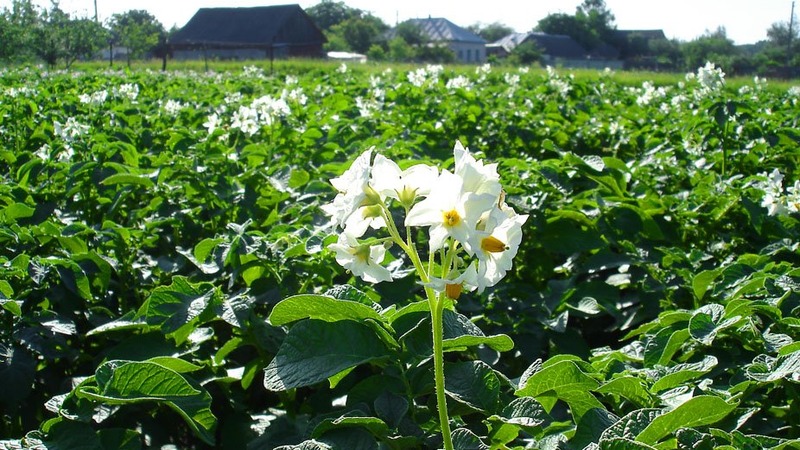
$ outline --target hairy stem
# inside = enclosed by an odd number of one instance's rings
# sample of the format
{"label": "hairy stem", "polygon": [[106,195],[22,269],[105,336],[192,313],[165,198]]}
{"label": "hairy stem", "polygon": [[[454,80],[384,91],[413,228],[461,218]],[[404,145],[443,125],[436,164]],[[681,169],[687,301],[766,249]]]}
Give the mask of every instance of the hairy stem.
{"label": "hairy stem", "polygon": [[444,298],[434,296],[429,298],[431,309],[433,344],[433,358],[434,366],[435,388],[440,426],[445,450],[453,450],[453,445],[451,435],[449,419],[447,408],[444,373],[443,340],[443,312]]}

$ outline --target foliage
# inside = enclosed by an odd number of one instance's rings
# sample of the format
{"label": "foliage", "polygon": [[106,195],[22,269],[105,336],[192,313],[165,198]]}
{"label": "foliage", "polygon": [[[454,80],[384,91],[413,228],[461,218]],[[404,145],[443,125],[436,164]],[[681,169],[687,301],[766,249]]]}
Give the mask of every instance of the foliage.
{"label": "foliage", "polygon": [[733,61],[732,57],[736,54],[734,43],[727,37],[725,28],[721,27],[714,31],[705,33],[704,35],[685,44],[682,48],[685,63],[687,69],[692,70],[702,66],[708,61],[713,61],[725,68],[730,68]]}
{"label": "foliage", "polygon": [[585,0],[577,6],[575,14],[557,13],[550,14],[539,20],[535,29],[544,33],[566,35],[571,37],[586,49],[591,51],[599,47],[603,44],[613,44],[613,32],[616,28],[614,24],[614,16],[606,6],[604,0]]}
{"label": "foliage", "polygon": [[153,51],[158,44],[164,40],[166,36],[166,32],[162,24],[151,14],[144,10],[132,10],[119,14],[115,14],[111,17],[109,27],[111,35],[115,43],[128,49],[128,65],[132,58],[140,58],[144,57],[146,53]]}
{"label": "foliage", "polygon": [[92,59],[106,42],[106,31],[98,22],[85,18],[72,18],[55,5],[50,10],[42,12],[41,20],[33,31],[33,46],[35,54],[51,67],[56,65],[58,61],[63,61],[67,69],[78,59]]}
{"label": "foliage", "polygon": [[0,321],[0,448],[134,449],[138,448],[367,449],[439,448],[429,307],[397,248],[387,249],[384,263],[395,281],[369,285],[335,264],[333,227],[321,208],[337,195],[326,180],[342,175],[357,155],[371,147],[405,167],[422,162],[450,168],[455,138],[498,165],[507,203],[528,216],[515,264],[503,281],[481,293],[464,293],[443,312],[444,380],[454,448],[798,448],[799,275],[798,88],[785,89],[759,79],[732,85],[718,68],[709,64],[677,83],[645,78],[634,84],[623,74],[428,67],[356,67],[319,64],[268,75],[257,67],[225,72],[83,71],[4,70],[0,82]]}
{"label": "foliage", "polygon": [[485,25],[478,23],[472,25],[466,28],[490,43],[497,41],[515,32],[512,28],[499,22],[494,22]]}

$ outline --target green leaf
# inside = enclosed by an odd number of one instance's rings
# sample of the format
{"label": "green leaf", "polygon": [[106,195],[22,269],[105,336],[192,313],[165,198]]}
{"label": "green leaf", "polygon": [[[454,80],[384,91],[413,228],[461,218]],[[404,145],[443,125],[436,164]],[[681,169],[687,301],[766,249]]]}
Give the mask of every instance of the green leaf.
{"label": "green leaf", "polygon": [[44,447],[49,450],[102,450],[101,440],[89,424],[62,419],[50,423],[46,428],[46,437],[43,441]]}
{"label": "green leaf", "polygon": [[706,293],[710,288],[715,279],[718,278],[721,273],[721,269],[716,269],[714,270],[708,270],[701,272],[694,277],[692,281],[692,287],[695,295],[698,300],[702,300]]}
{"label": "green leaf", "polygon": [[155,185],[153,181],[145,176],[127,173],[120,173],[109,176],[100,183],[107,186],[122,184],[127,185],[134,185],[141,186],[147,189],[152,189]]}
{"label": "green leaf", "polygon": [[458,428],[451,432],[452,443],[455,450],[489,450],[490,448],[481,441],[479,437],[469,430],[464,428]]}
{"label": "green leaf", "polygon": [[173,335],[178,343],[184,342],[200,323],[204,322],[202,314],[207,312],[206,320],[216,317],[211,306],[217,306],[221,303],[217,289],[210,283],[190,283],[186,277],[174,277],[172,285],[156,287],[137,314],[144,317],[149,325],[159,325],[164,334]]}
{"label": "green leaf", "polygon": [[0,220],[7,222],[16,221],[19,219],[29,218],[33,216],[36,209],[22,203],[13,203],[0,210]]}
{"label": "green leaf", "polygon": [[620,439],[633,440],[657,417],[664,412],[658,409],[640,409],[629,413],[605,430],[600,437],[600,442],[608,440]]}
{"label": "green leaf", "polygon": [[378,312],[366,305],[354,301],[337,299],[327,296],[303,294],[287,298],[275,305],[267,320],[276,327],[307,318],[329,322],[348,320],[360,321],[370,319],[380,323],[385,322]]}
{"label": "green leaf", "polygon": [[682,428],[689,428],[714,424],[725,417],[736,408],[736,404],[730,404],[719,397],[710,395],[701,395],[687,401],[676,408],[657,417],[637,436],[636,440],[652,445],[656,443],[664,437]]}
{"label": "green leaf", "polygon": [[643,381],[640,378],[632,376],[623,376],[611,380],[599,387],[596,392],[604,394],[616,395],[627,399],[641,407],[649,406],[652,402],[652,396],[646,388]]}
{"label": "green leaf", "polygon": [[409,401],[403,396],[388,391],[384,391],[374,400],[374,408],[377,416],[384,420],[391,427],[396,428],[401,422],[408,412],[409,408]]}
{"label": "green leaf", "polygon": [[563,360],[551,365],[545,364],[542,369],[530,376],[523,387],[514,392],[518,396],[531,396],[544,403],[541,397],[554,394],[558,398],[568,403],[576,423],[580,420],[581,416],[593,408],[605,409],[590,391],[598,388],[599,382],[582,371],[575,362],[568,360]]}
{"label": "green leaf", "polygon": [[724,317],[725,309],[722,305],[716,304],[708,304],[696,310],[689,322],[689,331],[692,337],[705,345],[711,345],[717,334],[721,331],[733,325],[739,321],[742,317],[737,316],[726,319]]}
{"label": "green leaf", "polygon": [[0,398],[0,405],[11,406],[25,399],[31,392],[35,382],[37,361],[25,350],[21,348],[13,347],[8,348],[0,343],[0,386],[3,386],[3,394]]}
{"label": "green leaf", "polygon": [[328,322],[317,320],[306,320],[298,323],[292,327],[281,345],[277,354],[265,369],[264,385],[268,390],[279,391],[316,384],[346,369],[365,363],[388,357],[390,353],[379,336],[368,326],[349,320],[343,320],[336,322]]}
{"label": "green leaf", "polygon": [[658,374],[658,378],[651,388],[651,392],[660,392],[677,387],[688,381],[696,379],[712,370],[718,363],[717,358],[707,355],[703,360],[695,363],[686,363],[680,364],[664,369]]}
{"label": "green leaf", "polygon": [[344,428],[362,428],[368,431],[373,435],[377,437],[384,437],[388,435],[389,429],[386,423],[380,419],[375,417],[365,416],[362,411],[354,411],[336,418],[330,418],[322,420],[314,429],[310,436],[313,438],[319,438],[329,431]]}
{"label": "green leaf", "polygon": [[553,420],[545,411],[541,404],[531,397],[522,397],[513,400],[506,406],[502,410],[499,415],[493,416],[499,420],[508,423],[530,428],[540,426]]}
{"label": "green leaf", "polygon": [[602,440],[599,443],[599,450],[655,450],[655,447],[629,439],[621,438],[612,438],[614,439]]}
{"label": "green leaf", "polygon": [[500,381],[496,373],[486,364],[481,361],[469,361],[445,364],[445,390],[448,395],[474,409],[484,412],[492,413],[498,405],[500,390]]}
{"label": "green leaf", "polygon": [[746,373],[748,377],[754,380],[764,382],[770,382],[782,379],[790,379],[795,380],[800,379],[800,351],[796,351],[789,354],[774,358],[767,355],[760,355],[755,358],[752,364],[748,365],[746,369]]}
{"label": "green leaf", "polygon": [[216,419],[211,410],[211,397],[203,388],[194,385],[180,374],[155,362],[149,361],[140,362],[115,360],[107,362],[98,367],[95,376],[96,386],[80,386],[78,395],[111,405],[122,405],[147,402],[163,403],[179,413],[197,436],[210,445],[214,444],[214,431],[216,427]]}
{"label": "green leaf", "polygon": [[654,336],[650,336],[645,344],[644,355],[644,367],[652,367],[656,365],[668,365],[675,354],[690,337],[689,329],[683,328],[674,331],[673,328],[663,328]]}

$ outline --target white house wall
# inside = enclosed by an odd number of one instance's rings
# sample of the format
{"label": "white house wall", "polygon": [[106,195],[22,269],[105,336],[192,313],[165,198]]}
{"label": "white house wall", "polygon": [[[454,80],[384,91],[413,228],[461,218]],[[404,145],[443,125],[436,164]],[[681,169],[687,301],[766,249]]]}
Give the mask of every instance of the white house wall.
{"label": "white house wall", "polygon": [[449,42],[448,45],[450,49],[454,52],[458,61],[465,63],[482,63],[486,61],[486,51],[485,44],[462,42]]}

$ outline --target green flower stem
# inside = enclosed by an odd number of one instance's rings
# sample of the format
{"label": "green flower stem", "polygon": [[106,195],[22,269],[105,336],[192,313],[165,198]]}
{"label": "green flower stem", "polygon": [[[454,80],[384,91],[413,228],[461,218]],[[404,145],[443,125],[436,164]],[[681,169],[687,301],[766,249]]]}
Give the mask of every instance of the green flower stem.
{"label": "green flower stem", "polygon": [[[435,388],[440,426],[445,450],[453,450],[449,417],[447,409],[444,372],[443,337],[443,313],[445,300],[443,293],[439,295],[429,286],[424,286],[431,313]],[[411,227],[406,227],[406,235],[407,241],[403,240],[391,215],[385,204],[381,202],[382,215],[392,240],[402,248],[412,262],[423,284],[427,284],[431,280],[429,271],[433,269],[433,253],[430,254],[428,264],[430,268],[426,271],[412,239]],[[443,260],[447,260],[446,264],[443,263],[442,270],[449,270],[449,266],[452,262],[453,254],[455,249],[451,248],[449,252],[444,252]]]}
{"label": "green flower stem", "polygon": [[433,337],[433,350],[435,389],[437,400],[437,406],[442,436],[445,450],[453,450],[453,446],[450,427],[446,398],[444,372],[443,341],[443,314],[444,298],[429,297],[429,301],[431,305],[432,331]]}

